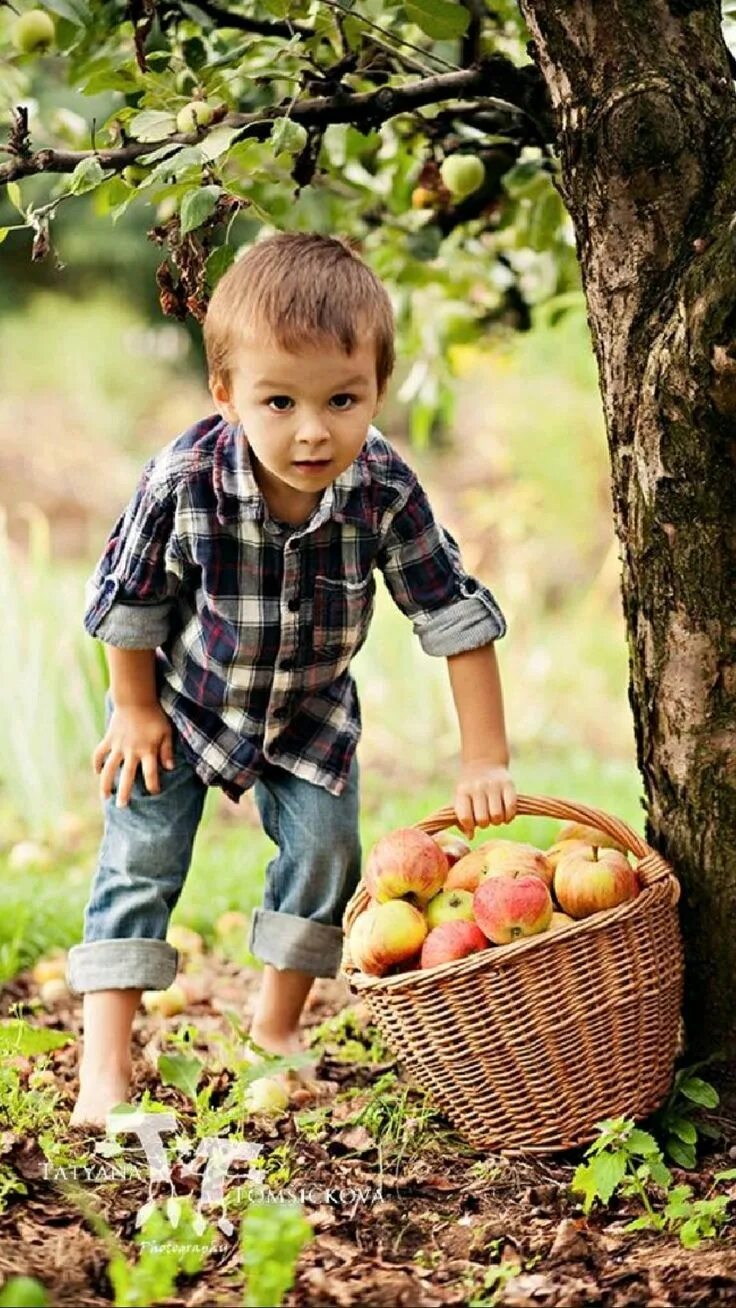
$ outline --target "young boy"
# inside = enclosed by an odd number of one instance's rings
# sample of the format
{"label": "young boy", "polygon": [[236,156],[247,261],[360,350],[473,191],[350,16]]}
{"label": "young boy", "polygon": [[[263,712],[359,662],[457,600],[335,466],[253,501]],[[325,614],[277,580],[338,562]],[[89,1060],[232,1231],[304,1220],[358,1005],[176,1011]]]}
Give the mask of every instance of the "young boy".
{"label": "young boy", "polygon": [[69,952],[68,984],[84,997],[84,1045],[74,1123],[99,1122],[130,1090],[130,1032],[142,990],[169,987],[177,971],[177,951],[166,942],[167,925],[185,880],[207,787],[217,785],[236,801],[252,785],[264,828],[279,849],[268,868],[263,907],[253,914],[249,948],[265,965],[250,1034],[258,1046],[278,1054],[300,1050],[299,1018],[314,978],[339,972],[342,914],[360,876],[357,746],[361,715],[349,665],[367,635],[373,608],[376,566],[428,654],[447,657],[460,730],[462,765],[453,803],[465,831],[513,819],[517,798],[509,773],[501,691],[493,644],[505,631],[505,621],[490,591],[465,573],[455,542],[436,522],[414,473],[373,426],[394,363],[392,310],[385,288],[345,241],[312,234],[281,234],[258,242],[220,279],[204,327],[210,390],[217,413],[195,424],[149,461],[127,510],[115,526],[89,588],[85,629],[106,644],[111,681],[105,735],[93,754],[105,811],[105,834],[85,916],[84,941]]}

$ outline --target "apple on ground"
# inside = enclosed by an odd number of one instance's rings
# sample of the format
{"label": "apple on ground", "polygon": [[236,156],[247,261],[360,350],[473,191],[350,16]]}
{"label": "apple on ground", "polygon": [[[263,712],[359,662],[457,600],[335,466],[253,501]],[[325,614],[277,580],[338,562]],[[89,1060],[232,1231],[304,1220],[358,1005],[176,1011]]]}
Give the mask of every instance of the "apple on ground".
{"label": "apple on ground", "polygon": [[287,1108],[289,1101],[289,1094],[284,1084],[276,1078],[270,1077],[264,1077],[253,1080],[245,1090],[245,1104],[250,1111],[271,1114],[281,1113]]}
{"label": "apple on ground", "polygon": [[43,53],[53,43],[55,36],[55,24],[53,19],[46,11],[39,9],[32,9],[20,15],[13,24],[11,34],[14,45],[22,54]]}
{"label": "apple on ground", "polygon": [[165,990],[150,990],[142,992],[141,1001],[147,1013],[158,1013],[162,1016],[168,1017],[177,1015],[185,1010],[187,1003],[186,997],[180,985],[174,983]]}
{"label": "apple on ground", "polygon": [[35,983],[40,986],[51,980],[66,980],[67,957],[64,951],[57,951],[47,956],[38,959],[32,970],[32,977]]}
{"label": "apple on ground", "polygon": [[193,100],[177,113],[176,123],[177,131],[182,134],[192,134],[200,128],[209,126],[212,121],[214,112],[212,106],[205,100]]}
{"label": "apple on ground", "polygon": [[488,942],[483,932],[475,922],[464,920],[454,920],[441,923],[429,932],[423,944],[420,959],[420,965],[422,969],[462,958],[488,948]]}
{"label": "apple on ground", "polygon": [[44,1004],[51,1006],[58,1002],[68,998],[70,993],[65,980],[59,977],[55,977],[47,980],[42,983],[39,988],[39,995]]}
{"label": "apple on ground", "polygon": [[519,877],[501,876],[491,876],[484,880],[474,894],[473,905],[476,922],[487,937],[494,944],[503,945],[523,937],[533,936],[547,930],[554,910],[549,890],[543,881],[536,875],[524,875]]}
{"label": "apple on ground", "polygon": [[433,838],[417,828],[400,828],[381,837],[370,852],[364,872],[365,885],[371,897],[379,903],[401,899],[422,907],[442,889],[448,872],[448,857]]}
{"label": "apple on ground", "polygon": [[204,948],[204,942],[202,936],[197,932],[183,924],[171,924],[168,929],[166,938],[168,943],[180,953],[186,957],[192,957],[202,955]]}
{"label": "apple on ground", "polygon": [[471,847],[468,841],[459,835],[444,831],[432,837],[445,853],[450,868],[456,864],[459,860],[471,852]]}
{"label": "apple on ground", "polygon": [[219,916],[214,923],[214,932],[219,937],[225,937],[230,935],[235,932],[241,932],[245,933],[249,927],[249,917],[241,911],[235,910],[228,910]]}
{"label": "apple on ground", "polygon": [[415,906],[403,900],[391,900],[385,903],[375,903],[360,914],[353,924],[348,937],[348,953],[355,965],[368,975],[383,976],[392,965],[408,960],[419,951],[427,934],[427,924],[423,915]]}
{"label": "apple on ground", "polygon": [[473,896],[471,892],[466,890],[445,890],[441,891],[430,900],[425,910],[425,916],[427,924],[430,930],[445,922],[460,920],[471,922],[474,920],[473,909]]}
{"label": "apple on ground", "polygon": [[581,841],[586,845],[616,849],[625,854],[627,853],[626,846],[597,827],[573,822],[569,822],[563,825],[558,834],[557,843],[569,840]]}
{"label": "apple on ground", "polygon": [[566,855],[557,866],[554,881],[555,896],[563,911],[577,921],[603,910],[610,909],[635,898],[640,890],[637,874],[624,854],[617,849],[585,846]]}

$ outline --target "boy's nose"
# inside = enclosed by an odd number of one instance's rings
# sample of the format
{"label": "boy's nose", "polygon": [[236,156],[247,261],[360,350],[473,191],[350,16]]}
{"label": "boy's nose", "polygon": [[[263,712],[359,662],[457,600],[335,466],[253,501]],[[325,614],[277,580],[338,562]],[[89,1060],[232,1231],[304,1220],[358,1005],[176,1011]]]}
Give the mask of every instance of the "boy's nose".
{"label": "boy's nose", "polygon": [[297,441],[311,447],[318,446],[330,440],[330,433],[328,428],[321,420],[316,419],[302,423],[297,434]]}

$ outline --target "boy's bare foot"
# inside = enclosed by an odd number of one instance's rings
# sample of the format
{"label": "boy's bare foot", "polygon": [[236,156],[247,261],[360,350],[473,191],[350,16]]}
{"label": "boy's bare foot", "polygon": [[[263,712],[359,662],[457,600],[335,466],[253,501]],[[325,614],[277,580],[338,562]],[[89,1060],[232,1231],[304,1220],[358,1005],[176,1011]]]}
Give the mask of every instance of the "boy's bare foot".
{"label": "boy's bare foot", "polygon": [[[265,1031],[253,1024],[249,1033],[255,1044],[270,1054],[281,1056],[306,1052],[303,1040],[298,1030],[284,1033]],[[295,1083],[308,1086],[316,1074],[316,1061],[311,1061],[301,1066],[276,1074],[276,1078],[289,1089]],[[260,1061],[257,1054],[247,1046],[243,1051],[246,1061],[253,1063]]]}
{"label": "boy's bare foot", "polygon": [[83,1065],[80,1069],[80,1091],[70,1119],[70,1126],[86,1125],[105,1126],[107,1113],[118,1104],[126,1101],[130,1086],[131,1076],[131,1069],[129,1065],[99,1068],[94,1070]]}

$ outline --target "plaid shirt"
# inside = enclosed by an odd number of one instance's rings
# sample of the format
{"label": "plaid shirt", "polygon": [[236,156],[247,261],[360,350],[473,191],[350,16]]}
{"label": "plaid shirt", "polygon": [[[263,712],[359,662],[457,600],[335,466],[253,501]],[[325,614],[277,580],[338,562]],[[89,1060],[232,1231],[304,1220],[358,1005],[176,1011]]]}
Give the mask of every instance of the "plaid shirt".
{"label": "plaid shirt", "polygon": [[486,644],[505,634],[506,622],[491,592],[464,571],[454,539],[437,524],[417,477],[373,426],[356,460],[327,488],[308,522],[292,527],[273,520],[253,475],[244,431],[214,414],[193,425],[148,462],[131,502],[116,524],[87,589],[86,632],[118,648],[156,648],[157,687],[162,707],[178,728],[185,754],[205,784],[219,786],[235,801],[254,783],[267,760],[338,795],[343,789],[360,733],[360,708],[349,664],[366,639],[374,605],[374,568],[380,568],[394,602],[409,617],[426,653],[446,656]]}

